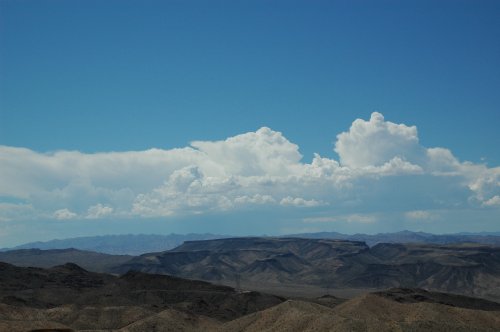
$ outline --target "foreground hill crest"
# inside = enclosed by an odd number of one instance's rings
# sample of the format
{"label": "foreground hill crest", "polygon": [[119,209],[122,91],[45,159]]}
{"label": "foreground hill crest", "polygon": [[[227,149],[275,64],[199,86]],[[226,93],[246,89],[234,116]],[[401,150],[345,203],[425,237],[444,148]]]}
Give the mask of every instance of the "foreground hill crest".
{"label": "foreground hill crest", "polygon": [[47,269],[18,267],[5,263],[0,263],[0,330],[13,332],[30,331],[119,331],[123,332],[204,331],[208,332],[225,331],[255,332],[260,331],[389,331],[397,330],[420,331],[496,331],[500,329],[500,304],[480,299],[415,289],[395,289],[363,295],[347,301],[341,300],[330,306],[322,305],[323,301],[335,299],[330,296],[314,299],[289,300],[271,295],[248,291],[237,291],[230,287],[215,285],[206,282],[131,271],[120,277],[88,271],[74,264],[70,263]]}

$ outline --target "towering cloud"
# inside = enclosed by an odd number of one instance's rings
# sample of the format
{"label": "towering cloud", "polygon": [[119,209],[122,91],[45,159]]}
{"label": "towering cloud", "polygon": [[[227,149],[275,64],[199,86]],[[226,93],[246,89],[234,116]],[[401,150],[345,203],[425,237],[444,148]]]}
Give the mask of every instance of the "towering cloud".
{"label": "towering cloud", "polygon": [[373,112],[369,121],[358,119],[353,122],[348,132],[341,133],[337,137],[337,141],[335,145],[335,150],[338,154],[342,165],[354,168],[358,168],[374,166],[380,166],[395,159],[404,160],[414,163],[420,163],[425,152],[419,144],[416,126],[408,126],[385,121],[383,115],[377,112]]}
{"label": "towering cloud", "polygon": [[296,171],[302,157],[298,150],[298,146],[289,141],[279,132],[274,131],[264,126],[255,132],[251,132],[231,137],[223,141],[207,142],[209,141],[200,141],[192,142],[191,145],[204,155],[204,171],[209,172],[216,169],[221,170],[217,174],[248,176],[278,176]]}
{"label": "towering cloud", "polygon": [[356,119],[348,131],[338,134],[334,149],[338,153],[339,161],[315,155],[311,163],[304,163],[297,145],[287,140],[283,134],[265,127],[220,141],[196,141],[186,148],[167,150],[155,149],[140,151],[86,154],[74,151],[40,153],[28,149],[0,146],[0,220],[16,220],[50,218],[61,220],[172,216],[222,211],[237,211],[251,207],[258,209],[297,209],[304,213],[317,213],[337,215],[349,215],[362,210],[366,213],[401,213],[402,218],[418,220],[433,214],[429,211],[448,209],[497,209],[500,205],[500,167],[490,168],[484,165],[460,161],[446,148],[427,148],[420,145],[416,127],[386,121],[380,113],[374,112],[368,120]]}

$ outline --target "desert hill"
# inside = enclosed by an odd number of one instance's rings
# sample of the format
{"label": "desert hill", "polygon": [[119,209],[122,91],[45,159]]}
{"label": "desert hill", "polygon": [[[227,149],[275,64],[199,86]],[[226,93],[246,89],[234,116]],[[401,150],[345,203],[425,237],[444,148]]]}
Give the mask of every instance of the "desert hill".
{"label": "desert hill", "polygon": [[238,291],[230,287],[163,275],[147,274],[131,271],[119,277],[107,274],[91,272],[71,263],[49,269],[18,267],[5,263],[0,263],[0,330],[16,332],[27,331],[137,332],[142,331],[160,332],[165,331],[246,331],[461,331],[500,331],[500,303],[464,296],[413,289],[396,288],[363,295],[347,301],[327,296],[318,299],[302,300],[287,300],[283,298],[251,291]]}
{"label": "desert hill", "polygon": [[[217,331],[253,332],[264,331],[370,331],[462,331],[497,331],[500,327],[500,311],[491,311],[468,309],[457,306],[416,300],[411,302],[399,302],[381,293],[364,295],[348,301],[333,308],[328,308],[317,304],[300,301],[287,301],[265,310],[248,315],[224,324]],[[406,290],[406,296],[418,298],[419,290]],[[475,299],[462,298],[462,304],[469,305],[467,299],[474,303]],[[428,297],[440,296],[427,292]],[[390,290],[389,293],[401,292],[401,290]]]}
{"label": "desert hill", "polygon": [[401,287],[415,287],[488,298],[496,300],[500,299],[500,248],[474,244],[453,245],[415,244],[378,244],[368,251],[352,257],[336,272],[344,277],[342,283],[354,287],[369,287],[378,288]]}
{"label": "desert hill", "polygon": [[22,329],[24,325],[20,321],[33,321],[37,327],[38,321],[45,321],[81,330],[110,329],[118,329],[156,315],[172,315],[176,317],[196,317],[205,323],[214,320],[224,322],[281,303],[284,299],[271,295],[254,292],[239,292],[230,287],[215,285],[202,281],[190,280],[162,275],[152,275],[132,271],[120,277],[107,274],[89,272],[74,264],[70,263],[48,269],[18,267],[5,263],[0,263],[0,301],[2,305],[0,315],[1,325],[13,320]]}
{"label": "desert hill", "polygon": [[173,250],[157,253],[144,254],[114,268],[110,271],[120,274],[132,269],[148,273],[166,274],[232,285],[242,284],[251,287],[255,285],[273,287],[277,285],[303,285],[334,289],[351,288],[384,289],[394,287],[421,288],[487,298],[494,300],[500,300],[500,247],[472,244],[437,245],[433,244],[379,244],[370,248],[364,242],[320,239],[282,238],[232,238],[214,240],[186,242]]}
{"label": "desert hill", "polygon": [[363,289],[367,291],[395,287],[420,288],[486,298],[500,301],[500,247],[495,247],[470,243],[446,245],[381,243],[369,248],[364,242],[339,240],[287,238],[253,238],[234,238],[187,242],[171,250],[145,254],[140,256],[110,255],[73,249],[40,250],[36,249],[15,250],[0,253],[0,260],[20,266],[33,266],[47,268],[73,262],[89,271],[110,273],[121,275],[132,270],[155,274],[162,274],[207,281],[239,288],[253,289],[291,296],[293,291],[296,296],[306,296],[314,289],[316,296],[329,293],[328,289],[336,290],[335,295],[352,297],[338,291],[349,290],[354,295]]}
{"label": "desert hill", "polygon": [[234,238],[228,239],[201,241],[189,241],[172,250],[159,253],[143,254],[112,270],[117,273],[123,273],[129,270],[137,270],[149,273],[162,273],[191,278],[214,281],[232,281],[239,277],[246,282],[284,283],[288,282],[318,284],[328,275],[335,271],[341,264],[340,258],[358,253],[369,249],[367,245],[361,242],[333,240],[271,238]]}

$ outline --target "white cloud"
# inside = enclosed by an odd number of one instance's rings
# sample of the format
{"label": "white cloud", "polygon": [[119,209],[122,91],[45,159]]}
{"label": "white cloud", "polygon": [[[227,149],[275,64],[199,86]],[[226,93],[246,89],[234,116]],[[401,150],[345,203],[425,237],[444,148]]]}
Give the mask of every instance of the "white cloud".
{"label": "white cloud", "polygon": [[415,210],[411,211],[407,211],[404,216],[408,219],[413,220],[434,220],[438,218],[437,214],[431,211],[421,210]]}
{"label": "white cloud", "polygon": [[417,164],[423,151],[418,141],[417,130],[416,126],[407,126],[403,124],[396,124],[385,120],[381,113],[373,112],[369,121],[358,119],[353,122],[348,132],[341,133],[337,137],[337,141],[335,145],[335,150],[339,155],[341,164],[352,168],[373,167],[380,166],[395,158],[402,160],[406,160]]}
{"label": "white cloud", "polygon": [[246,205],[247,204],[272,204],[276,202],[276,201],[272,196],[268,195],[267,195],[256,194],[252,196],[248,196],[244,195],[242,196],[238,196],[234,199],[234,203]]}
{"label": "white cloud", "polygon": [[369,224],[377,222],[378,218],[374,215],[366,214],[347,214],[349,215],[334,216],[312,217],[304,218],[304,222],[309,223],[336,223],[340,222],[347,223],[352,223]]}
{"label": "white cloud", "polygon": [[73,212],[66,208],[62,209],[60,209],[55,211],[53,215],[54,218],[58,220],[66,220],[73,219],[77,217],[77,214]]}
{"label": "white cloud", "polygon": [[439,175],[455,175],[459,174],[458,170],[461,165],[459,161],[454,157],[450,150],[442,148],[430,148],[426,150],[427,160],[427,168],[432,174]]}
{"label": "white cloud", "polygon": [[309,223],[326,223],[337,222],[341,220],[341,219],[337,217],[327,216],[323,216],[321,217],[308,217],[303,219],[304,222]]}
{"label": "white cloud", "polygon": [[363,173],[367,174],[371,174],[379,176],[397,175],[406,174],[422,174],[423,170],[421,166],[416,165],[404,160],[399,157],[395,157],[380,166],[365,166],[362,171]]}
{"label": "white cloud", "polygon": [[164,184],[145,194],[139,194],[133,204],[133,213],[143,216],[169,216],[179,212],[192,213],[199,213],[204,211],[223,210],[229,208],[232,204],[227,195],[239,186],[235,179],[231,177],[206,177],[198,166],[189,166],[173,172]]}
{"label": "white cloud", "polygon": [[[500,195],[500,167],[492,168],[488,168],[484,165],[476,165],[469,163],[460,164],[459,170],[467,180],[468,188],[476,194],[474,198],[481,202],[485,203],[491,200],[495,201],[494,197]],[[491,205],[490,203],[485,205]]]}
{"label": "white cloud", "polygon": [[500,196],[498,195],[496,195],[494,196],[483,203],[484,206],[500,206]]}
{"label": "white cloud", "polygon": [[315,199],[307,200],[306,199],[299,197],[295,197],[287,196],[280,201],[280,205],[286,206],[307,207],[314,207],[322,205],[325,205],[325,203],[319,201],[313,200]]}
{"label": "white cloud", "polygon": [[[300,161],[302,157],[298,150],[298,146],[290,142],[279,132],[274,131],[267,127],[263,127],[255,132],[251,132],[231,137],[223,141],[217,141],[213,142],[205,141],[196,141],[191,143],[192,146],[202,153],[206,160],[203,163],[203,171],[209,174],[214,172],[208,172],[216,169],[222,171],[222,174],[228,175],[253,176],[280,176],[284,174],[292,174],[299,171],[300,167]],[[218,171],[216,175],[222,175]]]}
{"label": "white cloud", "polygon": [[91,219],[97,219],[101,218],[106,217],[112,214],[114,210],[112,207],[103,205],[99,203],[88,208],[87,214],[86,218]]}
{"label": "white cloud", "polygon": [[[190,147],[169,150],[155,149],[139,151],[86,154],[73,151],[61,151],[50,153],[38,153],[28,149],[0,146],[0,196],[9,199],[0,203],[0,220],[14,220],[43,218],[70,219],[79,216],[87,218],[112,218],[118,216],[150,217],[192,214],[253,208],[285,207],[302,206],[301,213],[318,209],[329,209],[349,222],[370,222],[369,213],[385,210],[411,211],[406,218],[419,217],[417,211],[428,211],[442,208],[497,207],[500,194],[500,167],[489,168],[485,165],[461,162],[446,148],[427,148],[420,145],[416,127],[385,121],[381,114],[374,112],[368,121],[357,118],[347,132],[339,134],[335,145],[340,161],[315,154],[311,163],[303,162],[297,145],[287,140],[283,134],[265,127],[220,141],[195,141]],[[23,201],[19,204],[7,203],[12,201]]]}

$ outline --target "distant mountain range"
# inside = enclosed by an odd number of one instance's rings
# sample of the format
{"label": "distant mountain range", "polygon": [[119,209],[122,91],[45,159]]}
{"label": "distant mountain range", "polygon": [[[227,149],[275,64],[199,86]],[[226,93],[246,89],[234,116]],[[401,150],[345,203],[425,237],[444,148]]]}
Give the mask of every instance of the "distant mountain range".
{"label": "distant mountain range", "polygon": [[371,246],[381,243],[423,243],[442,244],[465,243],[476,243],[496,245],[500,245],[500,233],[488,233],[484,232],[480,233],[466,233],[444,234],[434,234],[422,232],[414,232],[405,230],[405,231],[390,233],[381,233],[372,235],[364,234],[358,234],[350,235],[334,232],[303,233],[297,234],[287,235],[287,237],[313,238],[334,239],[338,239],[354,241],[362,241]]}
{"label": "distant mountain range", "polygon": [[[65,249],[72,248],[116,255],[138,255],[146,253],[169,250],[181,245],[186,241],[209,240],[214,239],[229,238],[229,235],[207,234],[173,234],[167,235],[143,234],[129,235],[109,235],[60,239],[43,242],[34,242],[21,245],[11,248],[5,248],[0,251],[23,249]],[[402,231],[393,233],[381,233],[373,235],[363,234],[350,235],[334,232],[304,233],[287,235],[282,237],[290,237],[320,239],[335,239],[364,242],[369,246],[373,246],[379,243],[423,243],[442,244],[465,243],[474,243],[500,245],[500,233],[477,233],[433,234],[421,232]]]}
{"label": "distant mountain range", "polygon": [[139,255],[144,253],[164,251],[174,248],[180,245],[185,241],[206,240],[230,237],[226,235],[217,235],[216,234],[187,234],[183,235],[179,234],[160,235],[150,234],[145,234],[109,235],[71,238],[65,239],[57,239],[44,242],[34,242],[28,243],[11,248],[5,248],[0,251],[24,249],[41,249],[45,250],[52,249],[65,249],[72,248],[80,250],[92,251],[97,252],[115,255]]}
{"label": "distant mountain range", "polygon": [[70,249],[50,249],[46,250],[38,249],[20,249],[0,252],[0,262],[4,262],[23,267],[28,267],[49,268],[70,262],[78,265],[92,272],[106,272],[119,265],[129,261],[135,256],[125,255],[114,255],[68,248]]}

